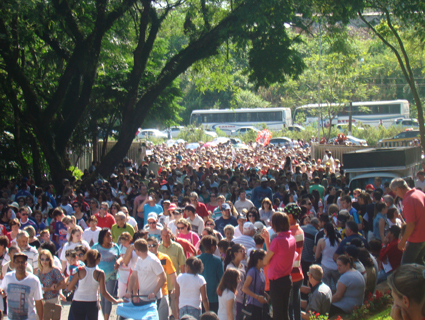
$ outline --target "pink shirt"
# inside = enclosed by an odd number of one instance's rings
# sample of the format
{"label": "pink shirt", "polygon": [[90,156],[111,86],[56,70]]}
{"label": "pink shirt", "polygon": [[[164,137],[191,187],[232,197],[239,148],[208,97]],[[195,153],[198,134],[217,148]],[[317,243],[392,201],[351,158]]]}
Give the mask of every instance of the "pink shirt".
{"label": "pink shirt", "polygon": [[200,239],[198,235],[195,233],[191,231],[189,231],[188,234],[185,235],[181,233],[178,236],[178,238],[180,238],[184,239],[188,241],[194,246],[198,243]]}
{"label": "pink shirt", "polygon": [[411,222],[415,222],[415,227],[412,234],[408,239],[409,242],[416,243],[425,242],[425,194],[421,191],[413,188],[406,193],[403,199],[403,214],[407,223]]}
{"label": "pink shirt", "polygon": [[268,272],[268,278],[271,280],[275,280],[280,278],[286,276],[290,275],[292,271],[295,259],[296,243],[295,238],[289,230],[288,232],[280,232],[272,241],[269,248],[274,254],[270,261]]}

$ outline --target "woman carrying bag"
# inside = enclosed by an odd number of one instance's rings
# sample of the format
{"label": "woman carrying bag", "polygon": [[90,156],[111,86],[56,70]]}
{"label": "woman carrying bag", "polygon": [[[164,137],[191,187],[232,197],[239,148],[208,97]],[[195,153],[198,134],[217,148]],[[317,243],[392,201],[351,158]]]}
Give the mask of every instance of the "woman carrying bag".
{"label": "woman carrying bag", "polygon": [[269,318],[268,313],[268,303],[269,297],[265,290],[265,276],[262,269],[264,266],[263,260],[266,255],[265,251],[260,249],[251,251],[248,267],[248,271],[246,275],[246,279],[244,284],[242,290],[246,296],[245,305],[242,310],[245,320],[264,320]]}

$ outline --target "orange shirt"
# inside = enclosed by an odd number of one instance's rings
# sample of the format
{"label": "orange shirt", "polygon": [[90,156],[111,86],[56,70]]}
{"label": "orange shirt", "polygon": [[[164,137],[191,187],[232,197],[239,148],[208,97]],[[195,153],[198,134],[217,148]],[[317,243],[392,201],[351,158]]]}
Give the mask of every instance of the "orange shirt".
{"label": "orange shirt", "polygon": [[[175,268],[171,260],[168,255],[158,252],[157,256],[158,258],[161,262],[162,267],[163,267],[166,274],[167,276],[176,272]],[[167,280],[162,287],[161,289],[162,291],[162,295],[168,295]]]}

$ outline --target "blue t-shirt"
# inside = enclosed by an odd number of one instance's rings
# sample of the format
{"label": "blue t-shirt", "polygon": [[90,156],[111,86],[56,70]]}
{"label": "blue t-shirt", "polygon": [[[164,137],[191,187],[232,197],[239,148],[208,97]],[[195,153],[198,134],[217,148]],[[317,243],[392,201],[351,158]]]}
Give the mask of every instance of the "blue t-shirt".
{"label": "blue t-shirt", "polygon": [[67,241],[68,243],[67,236],[67,229],[65,225],[60,221],[57,221],[55,225],[55,234],[58,238],[58,242],[57,243],[59,247],[62,247]]}
{"label": "blue t-shirt", "polygon": [[251,195],[251,200],[256,207],[259,208],[261,207],[261,204],[264,198],[268,197],[271,201],[273,198],[273,196],[271,188],[267,187],[265,188],[261,188],[263,187],[259,186],[255,188],[254,188]]}
{"label": "blue t-shirt", "polygon": [[163,213],[163,209],[160,205],[156,204],[153,206],[148,205],[150,204],[145,204],[143,208],[144,214],[144,224],[142,225],[146,225],[147,223],[147,218],[149,213],[153,212],[157,214],[158,216]]}
{"label": "blue t-shirt", "polygon": [[344,238],[339,245],[336,251],[335,252],[336,254],[341,255],[345,253],[345,250],[346,246],[350,245],[352,240],[357,238],[358,239],[362,240],[362,241],[367,249],[368,246],[366,241],[364,238],[357,234],[353,234],[348,237]]}
{"label": "blue t-shirt", "polygon": [[35,230],[37,234],[38,232],[38,228],[37,224],[32,221],[33,220],[28,219],[24,224],[21,220],[20,222],[21,224],[20,228],[22,231],[25,227],[29,226],[32,226]]}
{"label": "blue t-shirt", "polygon": [[114,267],[116,261],[120,255],[120,250],[117,244],[113,243],[111,248],[103,248],[99,243],[95,243],[92,248],[98,250],[101,255],[101,259],[98,267],[105,272],[105,283],[109,280],[114,280],[118,279],[118,275]]}
{"label": "blue t-shirt", "polygon": [[[263,270],[259,271],[256,267],[253,267],[249,269],[247,273],[247,278],[249,275],[252,279],[252,281],[249,287],[250,291],[254,293],[261,296],[264,296],[265,284],[265,276]],[[258,300],[253,298],[250,296],[246,295],[248,304],[252,304],[259,307],[263,307],[263,303],[262,305]]]}
{"label": "blue t-shirt", "polygon": [[237,220],[234,216],[230,216],[230,218],[228,219],[224,219],[223,216],[215,220],[215,229],[223,235],[224,235],[224,227],[229,224],[230,224],[236,227],[237,225],[238,227]]}
{"label": "blue t-shirt", "polygon": [[385,219],[384,220],[386,223],[386,219],[382,213],[380,212],[378,212],[376,216],[373,220],[373,233],[376,239],[377,239],[382,241],[379,228],[379,223],[381,219]]}
{"label": "blue t-shirt", "polygon": [[361,220],[360,222],[360,218],[359,215],[356,209],[352,207],[349,212],[350,215],[353,216],[354,220],[357,224],[360,224]]}

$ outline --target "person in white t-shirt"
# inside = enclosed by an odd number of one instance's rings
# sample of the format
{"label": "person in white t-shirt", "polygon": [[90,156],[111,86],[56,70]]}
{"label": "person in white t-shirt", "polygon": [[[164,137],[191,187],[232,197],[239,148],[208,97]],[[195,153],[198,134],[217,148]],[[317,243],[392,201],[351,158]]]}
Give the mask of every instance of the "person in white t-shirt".
{"label": "person in white t-shirt", "polygon": [[209,303],[206,288],[206,280],[201,274],[203,271],[203,264],[201,260],[193,256],[186,260],[185,269],[185,273],[181,273],[176,280],[175,294],[176,304],[178,308],[179,319],[186,315],[190,315],[198,319],[199,319],[202,312],[201,303],[203,304],[205,311],[209,311]]}
{"label": "person in white t-shirt", "polygon": [[196,214],[196,210],[195,206],[190,204],[191,205],[187,205],[184,209],[184,214],[185,214],[187,218],[186,219],[191,225],[192,231],[197,233],[200,236],[202,236],[202,232],[204,228],[204,219],[200,218],[198,214]]}
{"label": "person in white t-shirt", "polygon": [[125,297],[130,297],[132,292],[135,295],[147,295],[149,300],[155,300],[163,298],[161,289],[166,281],[166,275],[159,259],[153,254],[148,251],[148,245],[146,239],[137,239],[133,245],[127,248],[127,252],[132,249],[133,249],[138,257],[136,265],[134,270],[130,277],[128,292]]}
{"label": "person in white t-shirt", "polygon": [[38,315],[38,319],[43,319],[44,312],[42,298],[43,300],[43,295],[40,280],[34,275],[26,271],[28,257],[24,254],[20,253],[16,253],[13,258],[13,261],[15,265],[15,271],[6,274],[0,286],[0,294],[7,295],[8,319],[21,319],[36,320]]}
{"label": "person in white t-shirt", "polygon": [[246,199],[246,191],[242,188],[240,188],[239,191],[240,192],[238,201],[236,201],[234,205],[239,214],[241,214],[243,209],[250,211],[248,210],[255,206],[254,205],[249,199]]}
{"label": "person in white t-shirt", "polygon": [[418,180],[415,181],[415,188],[425,192],[425,172],[424,170],[420,170],[417,172],[417,176]]}
{"label": "person in white t-shirt", "polygon": [[89,228],[85,229],[83,233],[83,240],[85,240],[89,245],[91,247],[96,243],[98,242],[98,237],[101,230],[101,228],[97,226],[97,218],[93,215],[91,216],[90,216],[88,220]]}
{"label": "person in white t-shirt", "polygon": [[236,297],[235,293],[237,288],[238,283],[240,279],[240,274],[237,269],[229,268],[224,273],[219,285],[217,289],[219,306],[217,315],[220,320],[236,320],[236,305],[235,301]]}

